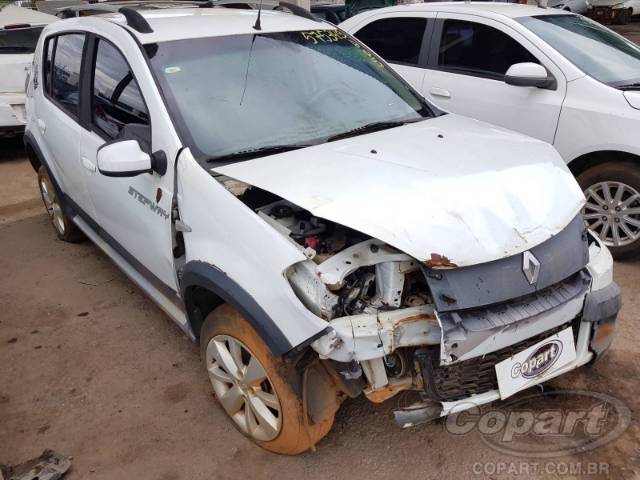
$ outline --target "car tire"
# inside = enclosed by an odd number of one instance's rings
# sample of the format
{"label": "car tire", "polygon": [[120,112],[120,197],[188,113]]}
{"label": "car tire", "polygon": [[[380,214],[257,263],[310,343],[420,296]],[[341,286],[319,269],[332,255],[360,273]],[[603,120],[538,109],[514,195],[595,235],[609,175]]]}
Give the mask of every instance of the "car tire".
{"label": "car tire", "polygon": [[628,9],[624,9],[626,10],[621,10],[616,23],[620,25],[625,25],[629,23],[631,16],[632,10]]}
{"label": "car tire", "polygon": [[200,351],[216,397],[236,428],[260,446],[272,452],[292,455],[301,453],[311,448],[328,433],[334,423],[334,413],[319,423],[313,423],[309,420],[301,398],[294,390],[287,377],[291,367],[272,355],[266,344],[237,310],[227,303],[213,310],[206,318],[200,334]]}
{"label": "car tire", "polygon": [[38,184],[41,196],[46,209],[58,238],[64,241],[74,243],[84,240],[85,236],[73,222],[64,212],[60,200],[45,166],[40,166],[38,170]]}
{"label": "car tire", "polygon": [[583,191],[587,200],[583,213],[587,226],[592,229],[609,248],[615,260],[622,260],[636,257],[640,255],[640,165],[629,162],[616,162],[612,161],[596,165],[585,170],[576,177]]}

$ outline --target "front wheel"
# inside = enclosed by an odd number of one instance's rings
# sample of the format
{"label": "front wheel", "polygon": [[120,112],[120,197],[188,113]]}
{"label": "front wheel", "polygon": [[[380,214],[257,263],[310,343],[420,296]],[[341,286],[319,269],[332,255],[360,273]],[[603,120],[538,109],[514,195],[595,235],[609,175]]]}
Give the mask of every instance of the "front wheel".
{"label": "front wheel", "polygon": [[260,446],[270,451],[283,454],[299,454],[311,448],[328,433],[333,423],[333,415],[317,424],[311,422],[303,406],[302,399],[294,391],[286,376],[288,368],[283,361],[273,356],[266,345],[236,309],[226,304],[217,308],[207,317],[201,331],[200,340],[201,357],[204,361],[216,397],[236,428]]}
{"label": "front wheel", "polygon": [[640,255],[640,166],[633,163],[621,162],[608,162],[591,167],[578,175],[577,180],[584,192],[586,199],[586,203],[583,212],[586,225],[597,234],[604,244],[609,247],[613,256],[617,260],[627,259]]}

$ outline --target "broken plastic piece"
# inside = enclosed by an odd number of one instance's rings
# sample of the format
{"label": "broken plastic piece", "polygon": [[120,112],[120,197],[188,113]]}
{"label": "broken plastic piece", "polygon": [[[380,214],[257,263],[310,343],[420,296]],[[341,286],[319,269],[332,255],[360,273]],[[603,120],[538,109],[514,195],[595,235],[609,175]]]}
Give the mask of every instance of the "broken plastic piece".
{"label": "broken plastic piece", "polygon": [[407,428],[426,423],[439,418],[442,414],[442,405],[436,402],[425,401],[423,402],[417,403],[406,408],[397,410],[393,412],[397,424],[402,428]]}
{"label": "broken plastic piece", "polygon": [[57,480],[63,477],[71,466],[71,457],[67,457],[52,450],[47,449],[38,457],[15,466],[7,465],[0,465],[1,480]]}

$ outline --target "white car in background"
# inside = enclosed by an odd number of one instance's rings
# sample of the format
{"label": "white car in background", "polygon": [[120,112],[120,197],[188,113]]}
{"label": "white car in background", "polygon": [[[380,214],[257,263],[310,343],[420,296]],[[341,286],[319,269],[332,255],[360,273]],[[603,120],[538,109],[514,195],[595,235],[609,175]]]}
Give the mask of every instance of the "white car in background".
{"label": "white car in background", "polygon": [[593,0],[591,7],[590,16],[595,19],[602,22],[608,23],[625,24],[629,22],[632,16],[640,14],[640,0],[629,0],[625,1],[615,0]]}
{"label": "white car in background", "polygon": [[33,53],[42,30],[46,24],[59,20],[54,16],[13,5],[8,5],[0,10],[0,135],[12,135],[24,131],[25,119],[25,84],[29,69],[32,63]]}
{"label": "white car in background", "polygon": [[588,226],[598,234],[618,260],[640,254],[640,78],[640,47],[588,18],[564,11],[517,4],[476,2],[472,3],[432,3],[405,5],[365,12],[343,22],[340,27],[363,42],[391,64],[420,92],[443,110],[472,117],[527,134],[554,145],[577,178],[587,199],[583,213]]}
{"label": "white car in background", "polygon": [[591,0],[549,0],[547,3],[547,7],[553,8],[557,8],[579,14],[586,14],[589,10],[591,6]]}

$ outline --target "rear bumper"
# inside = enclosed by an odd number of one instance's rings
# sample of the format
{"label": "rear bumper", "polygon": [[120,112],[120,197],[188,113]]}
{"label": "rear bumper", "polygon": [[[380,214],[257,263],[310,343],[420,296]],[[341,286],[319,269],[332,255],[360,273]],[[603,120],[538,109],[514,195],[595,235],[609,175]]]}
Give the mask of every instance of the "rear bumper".
{"label": "rear bumper", "polygon": [[609,6],[597,6],[592,8],[585,14],[590,18],[599,22],[604,23],[611,23],[616,22],[623,9]]}
{"label": "rear bumper", "polygon": [[25,99],[25,95],[20,93],[2,93],[0,96],[0,133],[16,133],[24,130],[24,127],[26,122]]}

